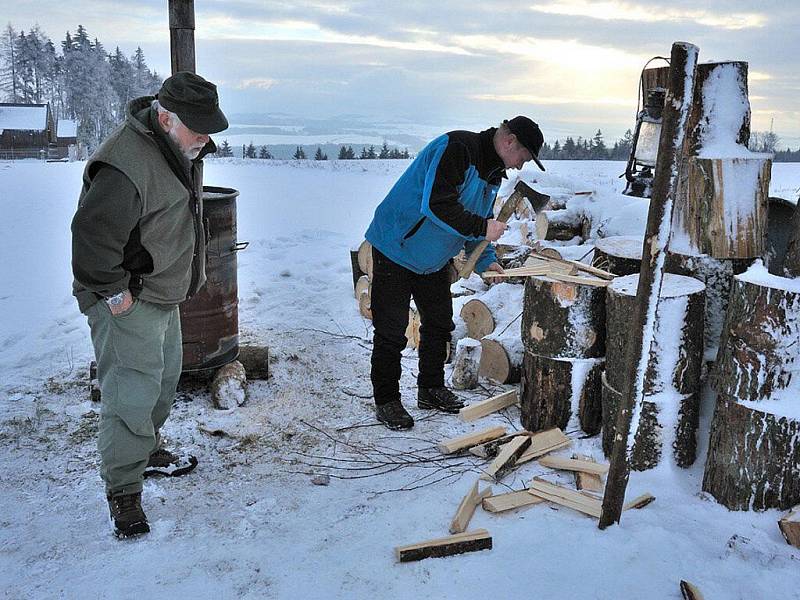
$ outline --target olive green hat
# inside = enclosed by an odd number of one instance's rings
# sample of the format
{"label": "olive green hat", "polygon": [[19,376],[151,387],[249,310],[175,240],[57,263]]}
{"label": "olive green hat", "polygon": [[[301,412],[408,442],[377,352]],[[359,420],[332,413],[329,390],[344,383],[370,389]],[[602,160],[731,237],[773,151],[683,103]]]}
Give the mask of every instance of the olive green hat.
{"label": "olive green hat", "polygon": [[220,108],[216,86],[198,75],[187,71],[182,71],[176,73],[164,81],[156,97],[163,108],[178,115],[183,124],[194,132],[201,134],[210,134],[219,132],[228,128],[228,121]]}

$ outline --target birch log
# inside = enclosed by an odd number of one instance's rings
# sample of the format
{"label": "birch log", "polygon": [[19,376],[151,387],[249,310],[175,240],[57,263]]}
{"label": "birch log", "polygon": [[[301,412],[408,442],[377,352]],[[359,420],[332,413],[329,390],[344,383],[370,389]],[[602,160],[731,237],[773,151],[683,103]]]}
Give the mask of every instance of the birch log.
{"label": "birch log", "polygon": [[481,359],[481,342],[470,338],[465,338],[458,341],[453,362],[453,368],[451,380],[452,388],[460,390],[473,389],[477,386]]}

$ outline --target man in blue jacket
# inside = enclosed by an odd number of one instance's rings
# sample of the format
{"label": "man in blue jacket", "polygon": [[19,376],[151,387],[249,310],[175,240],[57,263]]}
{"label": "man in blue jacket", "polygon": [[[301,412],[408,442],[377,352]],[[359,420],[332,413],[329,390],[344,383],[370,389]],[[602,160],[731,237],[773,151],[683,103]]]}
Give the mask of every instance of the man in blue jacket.
{"label": "man in blue jacket", "polygon": [[[451,332],[454,328],[450,284],[450,261],[463,249],[468,253],[482,240],[496,241],[506,228],[505,224],[494,219],[492,209],[501,178],[507,168],[519,168],[532,159],[544,171],[538,156],[544,138],[537,124],[527,117],[518,116],[483,132],[453,131],[436,138],[423,149],[377,208],[365,237],[373,245],[373,271],[371,302],[374,330],[371,376],[378,420],[391,430],[410,429],[415,423],[401,403],[399,384],[401,373],[401,352],[405,348],[410,298],[414,298],[421,317],[418,386],[418,408],[457,413],[464,403],[444,385],[444,364]],[[476,272],[501,271],[491,244],[482,254],[476,265]]]}

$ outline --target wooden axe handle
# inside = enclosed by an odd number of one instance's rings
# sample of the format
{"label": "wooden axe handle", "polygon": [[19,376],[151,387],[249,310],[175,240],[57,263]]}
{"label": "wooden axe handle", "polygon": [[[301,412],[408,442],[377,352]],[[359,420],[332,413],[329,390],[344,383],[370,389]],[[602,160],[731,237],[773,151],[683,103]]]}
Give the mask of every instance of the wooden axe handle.
{"label": "wooden axe handle", "polygon": [[[466,262],[458,273],[460,277],[466,279],[471,275],[479,258],[490,242],[487,240],[482,240],[473,250],[470,254]],[[523,195],[521,191],[516,189],[504,203],[496,220],[506,223],[510,219]]]}

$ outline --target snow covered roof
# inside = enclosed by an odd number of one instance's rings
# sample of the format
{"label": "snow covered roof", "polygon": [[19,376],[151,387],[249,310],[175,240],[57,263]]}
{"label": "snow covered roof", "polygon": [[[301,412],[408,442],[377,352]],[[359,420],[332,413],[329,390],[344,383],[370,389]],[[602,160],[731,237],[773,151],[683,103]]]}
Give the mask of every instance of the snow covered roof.
{"label": "snow covered roof", "polygon": [[6,129],[17,130],[25,130],[42,131],[47,129],[47,105],[4,105],[0,104],[0,132]]}
{"label": "snow covered roof", "polygon": [[73,137],[77,137],[77,122],[73,120],[58,119],[57,128],[57,136],[60,138]]}

